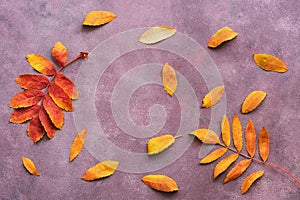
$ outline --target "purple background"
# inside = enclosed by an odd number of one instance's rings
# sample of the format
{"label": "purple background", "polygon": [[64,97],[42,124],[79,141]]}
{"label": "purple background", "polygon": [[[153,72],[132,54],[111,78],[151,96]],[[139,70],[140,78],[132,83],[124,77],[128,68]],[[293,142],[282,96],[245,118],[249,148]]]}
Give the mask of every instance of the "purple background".
{"label": "purple background", "polygon": [[[248,93],[254,90],[264,90],[269,94],[262,105],[255,111],[247,115],[239,115],[244,127],[249,116],[253,119],[257,132],[264,126],[268,129],[271,139],[271,149],[269,161],[285,168],[292,172],[296,177],[300,177],[300,138],[298,129],[300,122],[299,58],[300,1],[290,0],[218,1],[171,1],[153,0],[140,1],[136,0],[126,1],[86,1],[72,0],[66,1],[55,0],[51,1],[1,1],[0,6],[0,40],[1,52],[0,75],[1,101],[0,130],[1,134],[0,147],[0,199],[181,199],[236,199],[241,197],[247,199],[295,199],[300,196],[299,186],[285,174],[274,169],[255,164],[240,178],[223,186],[224,173],[214,182],[212,175],[215,164],[200,166],[198,154],[201,143],[195,140],[187,151],[177,161],[162,169],[155,172],[168,175],[177,181],[180,191],[172,194],[164,194],[150,189],[139,180],[146,174],[131,174],[118,171],[108,179],[91,182],[85,182],[80,179],[86,169],[96,164],[98,160],[94,159],[85,148],[73,163],[68,162],[69,148],[77,132],[72,113],[65,113],[65,125],[52,140],[44,139],[35,145],[28,137],[26,131],[27,124],[19,125],[9,123],[9,118],[13,110],[7,106],[13,95],[22,90],[15,84],[14,79],[21,74],[34,72],[25,59],[26,54],[37,53],[49,58],[53,44],[57,41],[63,42],[69,50],[69,58],[75,57],[79,51],[90,51],[107,38],[117,33],[134,28],[168,25],[192,38],[205,48],[216,64],[222,76],[226,88],[227,114],[231,120],[234,113],[239,113],[241,103]],[[146,52],[134,52],[122,57],[112,64],[104,77],[100,80],[96,98],[97,116],[108,136],[116,145],[133,152],[146,152],[146,140],[130,140],[128,136],[116,128],[110,110],[105,106],[110,96],[117,77],[132,65],[154,62],[169,62],[185,75],[194,88],[200,102],[207,91],[205,84],[199,74],[191,73],[192,67],[184,68],[184,60],[150,50]],[[180,118],[178,104],[175,98],[169,98],[159,86],[147,86],[138,90],[132,98],[130,109],[134,120],[139,124],[149,124],[148,110],[149,106],[158,102],[166,105],[168,116],[167,123],[161,133],[176,131]],[[266,72],[257,67],[252,58],[253,53],[268,53],[279,57],[287,63],[289,71],[283,74]],[[96,28],[81,27],[82,22],[86,14],[92,10],[107,10],[116,13],[117,17],[114,21],[104,26]],[[240,34],[237,38],[214,50],[206,48],[209,37],[222,26],[229,26]],[[244,178],[252,171],[265,169],[265,175],[246,195],[240,196],[240,186]],[[32,158],[41,173],[40,177],[31,176],[25,171],[21,161],[22,156]],[[74,81],[82,62],[78,61],[63,71]],[[207,126],[210,119],[210,110],[200,109],[199,127]],[[103,82],[108,87],[102,87]]]}

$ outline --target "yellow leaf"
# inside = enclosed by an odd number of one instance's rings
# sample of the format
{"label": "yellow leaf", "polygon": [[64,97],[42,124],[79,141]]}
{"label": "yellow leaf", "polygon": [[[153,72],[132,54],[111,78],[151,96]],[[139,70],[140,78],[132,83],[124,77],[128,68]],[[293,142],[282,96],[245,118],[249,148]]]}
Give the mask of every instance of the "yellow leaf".
{"label": "yellow leaf", "polygon": [[286,65],[283,61],[276,57],[268,54],[254,54],[254,59],[257,65],[261,68],[267,71],[272,71],[276,72],[283,73],[288,71],[288,69]]}
{"label": "yellow leaf", "polygon": [[110,22],[116,18],[116,15],[114,13],[107,11],[90,11],[86,16],[84,20],[83,25],[92,26],[98,26],[103,25]]}
{"label": "yellow leaf", "polygon": [[200,164],[207,164],[212,162],[218,159],[224,155],[227,151],[229,149],[225,148],[221,148],[219,149],[218,149],[209,154],[204,158],[200,161]]}
{"label": "yellow leaf", "polygon": [[172,36],[176,33],[176,29],[168,26],[155,26],[157,27],[153,27],[144,32],[139,39],[139,42],[146,44],[153,44],[159,42],[168,38]]}
{"label": "yellow leaf", "polygon": [[234,163],[237,159],[239,155],[237,154],[233,154],[228,156],[222,160],[215,166],[214,171],[214,179],[215,179],[222,173],[228,169],[232,163]]}
{"label": "yellow leaf", "polygon": [[229,172],[226,176],[224,180],[224,183],[226,183],[237,178],[245,172],[250,165],[252,161],[251,159],[245,159],[247,160],[243,160],[236,164]]}
{"label": "yellow leaf", "polygon": [[245,133],[246,145],[246,149],[248,153],[251,157],[254,157],[255,152],[256,148],[256,134],[255,130],[254,125],[251,119],[249,119],[246,127]]}
{"label": "yellow leaf", "polygon": [[203,102],[202,107],[207,108],[209,108],[213,106],[217,103],[218,103],[222,96],[224,92],[224,86],[219,86],[214,88],[208,93],[207,93],[203,99]]}
{"label": "yellow leaf", "polygon": [[118,167],[119,166],[119,162],[108,160],[101,162],[94,166],[88,169],[82,177],[82,180],[89,181],[90,181],[106,177],[111,176],[115,171]]}
{"label": "yellow leaf", "polygon": [[260,133],[259,138],[259,152],[260,156],[264,162],[266,162],[268,158],[270,149],[270,140],[269,135],[266,129],[266,128],[263,127]]}
{"label": "yellow leaf", "polygon": [[167,63],[165,63],[165,64],[162,71],[162,80],[164,88],[165,91],[171,96],[173,95],[177,87],[177,80],[175,70]]}
{"label": "yellow leaf", "polygon": [[240,152],[241,151],[243,146],[242,131],[242,126],[240,121],[237,115],[235,113],[233,119],[232,123],[232,127],[233,141],[234,145],[238,152]]}
{"label": "yellow leaf", "polygon": [[266,93],[262,91],[253,91],[246,97],[242,105],[242,113],[244,113],[245,114],[250,112],[257,108],[265,98],[267,94],[268,93]]}
{"label": "yellow leaf", "polygon": [[55,61],[58,65],[62,67],[65,66],[67,58],[67,53],[68,55],[67,48],[60,42],[56,42],[53,48],[52,49],[52,56]]}
{"label": "yellow leaf", "polygon": [[87,132],[85,128],[84,130],[80,131],[76,136],[72,144],[70,151],[70,155],[69,160],[70,162],[78,156],[78,155],[81,151],[84,145],[86,138],[86,132]]}
{"label": "yellow leaf", "polygon": [[231,28],[227,27],[224,27],[220,29],[212,36],[211,37],[208,43],[208,47],[215,48],[217,47],[224,42],[227,41],[234,39],[236,36],[237,38],[238,33],[234,32]]}
{"label": "yellow leaf", "polygon": [[30,158],[22,157],[22,161],[24,166],[28,171],[30,173],[34,175],[38,176],[40,175],[38,171],[35,166],[35,165],[32,160],[28,159]]}
{"label": "yellow leaf", "polygon": [[148,155],[158,154],[166,149],[174,143],[176,138],[180,137],[179,136],[175,137],[171,135],[167,134],[165,135],[164,135],[150,139],[148,142]]}
{"label": "yellow leaf", "polygon": [[250,188],[253,183],[258,179],[263,176],[264,172],[265,171],[258,171],[256,172],[255,172],[246,177],[246,178],[243,183],[241,187],[241,193],[243,194],[247,192]]}
{"label": "yellow leaf", "polygon": [[55,68],[51,61],[50,61],[44,57],[40,55],[36,54],[29,54],[31,55],[27,55],[27,58],[26,56],[28,62],[32,67],[33,68],[37,71],[43,74],[48,75],[53,75],[55,72]]}
{"label": "yellow leaf", "polygon": [[229,147],[231,142],[230,129],[230,124],[228,119],[226,115],[224,115],[222,121],[221,125],[222,139],[227,147]]}
{"label": "yellow leaf", "polygon": [[142,180],[144,183],[145,184],[151,188],[160,191],[167,192],[171,192],[178,191],[178,187],[175,181],[171,178],[167,176],[163,175],[147,175],[142,178]]}
{"label": "yellow leaf", "polygon": [[206,144],[219,144],[220,142],[220,140],[218,136],[214,131],[207,129],[198,129],[190,133],[190,134],[195,136],[202,142]]}

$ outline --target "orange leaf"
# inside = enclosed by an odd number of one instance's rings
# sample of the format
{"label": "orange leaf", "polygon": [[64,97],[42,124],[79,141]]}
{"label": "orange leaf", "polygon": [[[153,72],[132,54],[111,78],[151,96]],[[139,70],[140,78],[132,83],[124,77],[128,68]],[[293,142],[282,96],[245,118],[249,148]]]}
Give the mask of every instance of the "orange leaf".
{"label": "orange leaf", "polygon": [[266,128],[263,127],[260,133],[259,138],[259,153],[261,158],[265,163],[267,160],[269,155],[270,147],[270,139],[267,131]]}
{"label": "orange leaf", "polygon": [[177,87],[177,80],[175,70],[167,63],[165,63],[165,64],[162,71],[162,80],[165,92],[166,91],[171,97],[175,91]]}
{"label": "orange leaf", "polygon": [[107,11],[90,11],[86,16],[84,20],[83,25],[92,26],[98,26],[103,25],[110,22],[116,18],[116,15],[114,13]]}
{"label": "orange leaf", "polygon": [[54,137],[56,130],[56,128],[49,117],[49,116],[43,107],[42,107],[39,112],[39,120],[40,120],[43,127],[47,134],[47,136],[50,140],[51,139]]}
{"label": "orange leaf", "polygon": [[258,171],[256,172],[255,172],[246,177],[246,178],[243,183],[241,187],[241,193],[243,194],[247,192],[250,188],[253,183],[258,179],[263,176],[264,172],[265,171]]}
{"label": "orange leaf", "polygon": [[24,108],[16,109],[12,114],[10,118],[10,122],[15,123],[22,123],[27,121],[28,120],[29,120],[39,112],[40,107],[39,105],[35,105],[27,108]]}
{"label": "orange leaf", "polygon": [[36,115],[30,120],[30,122],[28,126],[28,130],[27,128],[28,135],[32,141],[36,143],[37,142],[44,136],[44,129],[39,119],[39,117],[40,116]]}
{"label": "orange leaf", "polygon": [[61,108],[67,111],[72,111],[73,109],[72,102],[68,95],[64,92],[64,90],[55,83],[51,82],[49,88],[48,87],[48,92],[53,101]]}
{"label": "orange leaf", "polygon": [[50,61],[44,57],[40,55],[36,54],[29,54],[31,55],[27,55],[27,57],[26,57],[29,64],[37,71],[43,74],[48,75],[53,75],[55,72],[55,68],[51,61]]}
{"label": "orange leaf", "polygon": [[78,133],[73,141],[70,151],[70,155],[69,160],[70,162],[76,158],[78,156],[82,149],[84,145],[86,138],[86,132],[87,132],[85,128],[84,130],[83,130]]}
{"label": "orange leaf", "polygon": [[215,166],[214,171],[214,179],[215,179],[222,173],[228,169],[231,165],[232,164],[236,161],[239,155],[237,154],[233,154],[228,156],[222,160]]}
{"label": "orange leaf", "polygon": [[251,119],[249,119],[246,127],[245,133],[246,145],[246,149],[248,153],[251,157],[254,157],[255,152],[256,148],[256,134],[255,130],[254,125]]}
{"label": "orange leaf", "polygon": [[250,165],[252,161],[251,159],[245,159],[247,160],[243,160],[236,164],[229,172],[226,176],[224,180],[224,183],[226,183],[237,178],[247,170],[247,169]]}
{"label": "orange leaf", "polygon": [[288,69],[286,65],[283,61],[276,57],[268,54],[254,54],[254,59],[257,65],[261,68],[267,71],[272,71],[276,72],[283,73],[288,71]]}
{"label": "orange leaf", "polygon": [[22,158],[22,162],[24,166],[28,171],[30,173],[34,175],[38,176],[40,175],[37,169],[36,168],[34,163],[29,158],[23,157]]}
{"label": "orange leaf", "polygon": [[164,192],[171,192],[178,191],[178,187],[175,181],[171,178],[167,176],[163,175],[147,175],[142,178],[143,183],[153,189]]}
{"label": "orange leaf", "polygon": [[175,137],[171,135],[167,134],[165,135],[164,135],[150,139],[148,142],[148,155],[151,155],[159,153],[163,151],[173,144],[175,141]]}
{"label": "orange leaf", "polygon": [[64,114],[61,108],[58,107],[53,101],[50,96],[46,95],[45,95],[43,103],[44,108],[46,111],[49,117],[56,128],[61,129],[64,123]]}
{"label": "orange leaf", "polygon": [[224,27],[220,29],[212,36],[211,37],[208,43],[208,47],[215,48],[217,47],[224,42],[227,41],[234,39],[238,34],[231,29],[232,28],[226,27]]}
{"label": "orange leaf", "polygon": [[72,99],[77,99],[78,97],[78,91],[76,87],[75,88],[75,84],[62,73],[61,72],[57,72],[56,74],[55,83],[64,90],[65,93]]}
{"label": "orange leaf", "polygon": [[203,99],[203,102],[202,107],[207,108],[209,108],[213,106],[219,102],[224,92],[224,86],[219,86],[214,88],[208,93],[207,93]]}
{"label": "orange leaf", "polygon": [[237,115],[235,113],[233,119],[232,123],[232,127],[233,141],[234,145],[238,152],[240,152],[241,151],[243,146],[242,131],[242,126],[240,121]]}
{"label": "orange leaf", "polygon": [[213,131],[208,129],[198,129],[190,133],[190,134],[195,136],[202,142],[206,144],[219,144],[220,142],[218,135]]}
{"label": "orange leaf", "polygon": [[261,91],[253,91],[246,97],[242,105],[242,113],[244,113],[245,114],[250,112],[257,108],[265,98],[267,94],[265,92]]}
{"label": "orange leaf", "polygon": [[67,54],[68,54],[66,47],[60,42],[56,42],[52,50],[52,56],[55,61],[58,65],[62,67],[65,66],[67,58]]}
{"label": "orange leaf", "polygon": [[222,120],[221,125],[222,139],[227,147],[230,146],[231,141],[230,130],[230,124],[228,119],[226,115],[224,115]]}
{"label": "orange leaf", "polygon": [[119,162],[108,160],[101,162],[94,166],[88,169],[82,177],[82,180],[89,181],[90,181],[106,177],[111,176],[115,171],[118,167],[119,166]]}
{"label": "orange leaf", "polygon": [[139,39],[139,42],[146,44],[153,44],[159,42],[168,38],[172,36],[176,33],[176,29],[168,26],[155,26],[157,27],[153,27],[144,32]]}
{"label": "orange leaf", "polygon": [[39,90],[44,88],[48,85],[49,81],[48,80],[45,76],[41,75],[28,74],[25,74],[18,76],[15,81],[21,88],[28,89],[39,89]]}
{"label": "orange leaf", "polygon": [[207,164],[212,162],[218,159],[224,155],[227,151],[229,149],[225,148],[220,148],[216,150],[207,155],[207,156],[200,161],[200,164]]}
{"label": "orange leaf", "polygon": [[20,92],[15,95],[11,100],[10,104],[8,105],[12,108],[23,108],[32,106],[36,104],[41,100],[44,95],[44,93],[39,90],[25,90],[24,92]]}

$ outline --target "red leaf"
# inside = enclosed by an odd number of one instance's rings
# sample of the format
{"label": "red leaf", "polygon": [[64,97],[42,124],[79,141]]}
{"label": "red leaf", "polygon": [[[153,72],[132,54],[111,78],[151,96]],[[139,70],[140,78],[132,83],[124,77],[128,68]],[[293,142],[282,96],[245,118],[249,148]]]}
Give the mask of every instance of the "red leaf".
{"label": "red leaf", "polygon": [[52,56],[55,61],[58,65],[62,67],[66,65],[65,64],[67,59],[67,55],[68,53],[66,47],[60,42],[56,42],[52,50]]}
{"label": "red leaf", "polygon": [[42,138],[44,134],[44,130],[42,125],[39,119],[39,117],[40,116],[36,115],[30,120],[30,123],[29,123],[27,131],[28,131],[28,135],[32,141],[36,143],[38,141]]}
{"label": "red leaf", "polygon": [[64,114],[61,108],[58,107],[53,101],[49,95],[45,95],[43,103],[44,108],[52,122],[56,128],[61,129],[64,123]]}
{"label": "red leaf", "polygon": [[10,118],[10,122],[15,123],[22,123],[27,121],[28,120],[29,120],[39,112],[40,108],[40,106],[39,105],[35,105],[27,108],[24,108],[16,109],[12,114]]}
{"label": "red leaf", "polygon": [[15,81],[21,88],[28,89],[41,89],[45,88],[48,84],[49,82],[47,78],[45,76],[41,75],[28,74],[24,74],[19,76],[18,76]]}
{"label": "red leaf", "polygon": [[77,88],[76,88],[74,83],[63,74],[59,72],[56,75],[55,82],[58,86],[62,88],[67,95],[72,99],[77,99],[78,97],[78,92]]}
{"label": "red leaf", "polygon": [[54,137],[56,130],[56,128],[49,117],[49,116],[43,107],[42,107],[39,112],[39,118],[43,127],[45,130],[49,139],[52,139]]}
{"label": "red leaf", "polygon": [[10,107],[15,108],[22,108],[29,107],[36,104],[41,100],[44,95],[44,93],[39,90],[26,90],[26,91],[18,93],[13,97],[9,105]]}
{"label": "red leaf", "polygon": [[55,103],[57,105],[61,108],[67,111],[73,111],[72,102],[68,95],[64,92],[64,90],[55,83],[53,83],[51,82],[49,87],[48,90],[49,94]]}

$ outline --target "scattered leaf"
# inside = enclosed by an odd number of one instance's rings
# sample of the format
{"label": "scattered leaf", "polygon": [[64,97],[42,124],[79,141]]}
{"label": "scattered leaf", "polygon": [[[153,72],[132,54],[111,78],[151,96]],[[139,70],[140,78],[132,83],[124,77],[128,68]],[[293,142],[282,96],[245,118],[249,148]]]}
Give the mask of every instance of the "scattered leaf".
{"label": "scattered leaf", "polygon": [[15,109],[10,118],[10,122],[15,123],[21,123],[25,122],[29,120],[39,112],[40,108],[40,106],[38,105],[33,105],[33,106],[25,108]]}
{"label": "scattered leaf", "polygon": [[144,32],[139,39],[139,42],[146,44],[153,44],[159,42],[168,38],[172,36],[176,33],[176,29],[168,26],[155,26],[157,27],[153,27]]}
{"label": "scattered leaf", "polygon": [[39,119],[46,133],[47,133],[47,137],[50,139],[52,139],[54,137],[56,130],[56,128],[52,122],[49,116],[45,110],[44,107],[42,107],[39,112]]}
{"label": "scattered leaf", "polygon": [[175,181],[171,178],[167,176],[163,175],[147,175],[142,178],[142,180],[144,183],[144,184],[153,189],[164,192],[172,192],[177,191],[179,190],[177,185]]}
{"label": "scattered leaf", "polygon": [[202,107],[207,108],[209,108],[213,106],[218,103],[223,95],[224,91],[224,86],[219,86],[214,88],[208,93],[207,93],[203,99],[203,102]]}
{"label": "scattered leaf", "polygon": [[107,11],[90,11],[86,16],[84,20],[83,25],[92,26],[98,26],[103,25],[110,22],[116,18],[116,15],[114,13]]}
{"label": "scattered leaf", "polygon": [[44,129],[39,119],[39,117],[40,116],[36,115],[30,120],[30,123],[29,123],[27,131],[28,131],[28,135],[33,142],[35,143],[37,142],[43,137],[44,133]]}
{"label": "scattered leaf", "polygon": [[239,155],[237,154],[233,154],[228,156],[222,160],[215,166],[214,171],[214,179],[215,179],[222,173],[228,169],[237,159]]}
{"label": "scattered leaf", "polygon": [[22,157],[22,161],[24,166],[28,171],[30,173],[34,175],[38,176],[40,175],[38,171],[35,166],[35,165],[32,160],[28,159],[30,158]]}
{"label": "scattered leaf", "polygon": [[21,108],[30,107],[36,104],[43,98],[44,94],[42,91],[38,90],[25,90],[25,91],[17,93],[11,100],[10,104],[8,105],[12,108]]}
{"label": "scattered leaf", "polygon": [[218,159],[224,155],[227,151],[229,149],[225,148],[220,148],[216,150],[207,155],[207,156],[200,161],[200,164],[207,164],[212,162]]}
{"label": "scattered leaf", "polygon": [[31,55],[27,55],[27,57],[26,57],[29,64],[37,71],[43,74],[48,75],[53,75],[55,72],[56,71],[54,66],[51,61],[50,61],[44,57],[40,55],[36,54],[29,54]]}
{"label": "scattered leaf", "polygon": [[55,61],[58,65],[62,67],[65,66],[67,58],[68,52],[67,53],[67,48],[60,42],[56,42],[52,50],[52,56]]}
{"label": "scattered leaf", "polygon": [[28,74],[24,74],[19,76],[18,76],[15,81],[21,88],[28,89],[39,89],[39,90],[44,88],[48,85],[49,81],[45,76],[41,75]]}
{"label": "scattered leaf", "polygon": [[264,172],[265,171],[258,171],[256,172],[255,172],[246,177],[246,178],[243,183],[241,187],[241,193],[243,194],[247,192],[250,188],[253,183],[258,179],[263,176]]}
{"label": "scattered leaf", "polygon": [[55,82],[58,86],[62,88],[65,93],[72,99],[77,99],[78,97],[78,91],[76,87],[75,88],[75,84],[62,73],[61,72],[57,72],[56,75]]}
{"label": "scattered leaf", "polygon": [[175,141],[175,140],[174,136],[168,134],[153,138],[151,138],[148,142],[148,155],[158,154],[159,153],[163,151],[173,144]]}
{"label": "scattered leaf", "polygon": [[195,136],[202,142],[206,144],[219,144],[220,142],[220,140],[218,136],[214,131],[207,129],[198,129],[190,133],[190,134]]}
{"label": "scattered leaf", "polygon": [[226,176],[224,180],[224,183],[226,183],[237,178],[247,170],[247,169],[250,165],[252,161],[251,159],[245,159],[247,160],[243,160],[236,164],[229,172]]}
{"label": "scattered leaf", "polygon": [[254,59],[257,65],[261,68],[267,71],[272,71],[276,72],[283,73],[288,71],[288,69],[286,65],[283,61],[276,57],[268,54],[254,54]]}
{"label": "scattered leaf", "polygon": [[267,94],[268,93],[266,93],[262,91],[253,91],[246,97],[242,105],[242,113],[244,113],[245,114],[250,112],[257,108],[262,102],[265,98]]}
{"label": "scattered leaf", "polygon": [[70,151],[69,161],[71,162],[73,160],[78,156],[82,149],[84,145],[86,138],[86,132],[87,132],[85,128],[84,130],[83,130],[78,133],[73,141]]}
{"label": "scattered leaf", "polygon": [[232,127],[233,141],[234,145],[238,152],[240,152],[241,151],[243,146],[242,131],[242,126],[240,121],[237,115],[235,113],[233,119],[232,123]]}
{"label": "scattered leaf", "polygon": [[270,140],[269,135],[266,129],[266,128],[263,127],[261,131],[260,130],[259,141],[259,153],[261,158],[265,163],[267,160],[269,155],[270,147]]}
{"label": "scattered leaf", "polygon": [[177,80],[175,70],[167,63],[165,63],[165,64],[162,71],[162,80],[164,88],[165,91],[171,96],[173,95],[177,87]]}
{"label": "scattered leaf", "polygon": [[211,37],[208,43],[208,47],[215,48],[217,47],[224,42],[227,41],[234,39],[236,36],[237,38],[238,33],[234,32],[231,28],[227,27],[224,27],[220,29],[212,36]]}
{"label": "scattered leaf", "polygon": [[57,106],[58,106],[63,109],[67,111],[72,111],[73,109],[72,102],[68,95],[64,92],[64,90],[55,83],[51,82],[49,88],[48,87],[48,92],[50,96]]}
{"label": "scattered leaf", "polygon": [[254,157],[256,148],[256,134],[255,130],[254,125],[251,119],[249,119],[246,127],[245,133],[246,145],[246,149],[248,153],[251,157]]}
{"label": "scattered leaf", "polygon": [[56,128],[61,129],[64,123],[64,114],[61,108],[58,107],[53,101],[50,96],[46,95],[45,94],[43,104],[44,108],[46,111],[49,117]]}
{"label": "scattered leaf", "polygon": [[101,162],[94,166],[88,169],[82,177],[82,180],[89,181],[90,181],[106,177],[111,176],[115,171],[118,167],[119,166],[119,162],[108,160]]}
{"label": "scattered leaf", "polygon": [[230,129],[230,124],[228,119],[226,115],[224,115],[222,121],[221,125],[222,139],[227,147],[229,147],[231,142]]}

